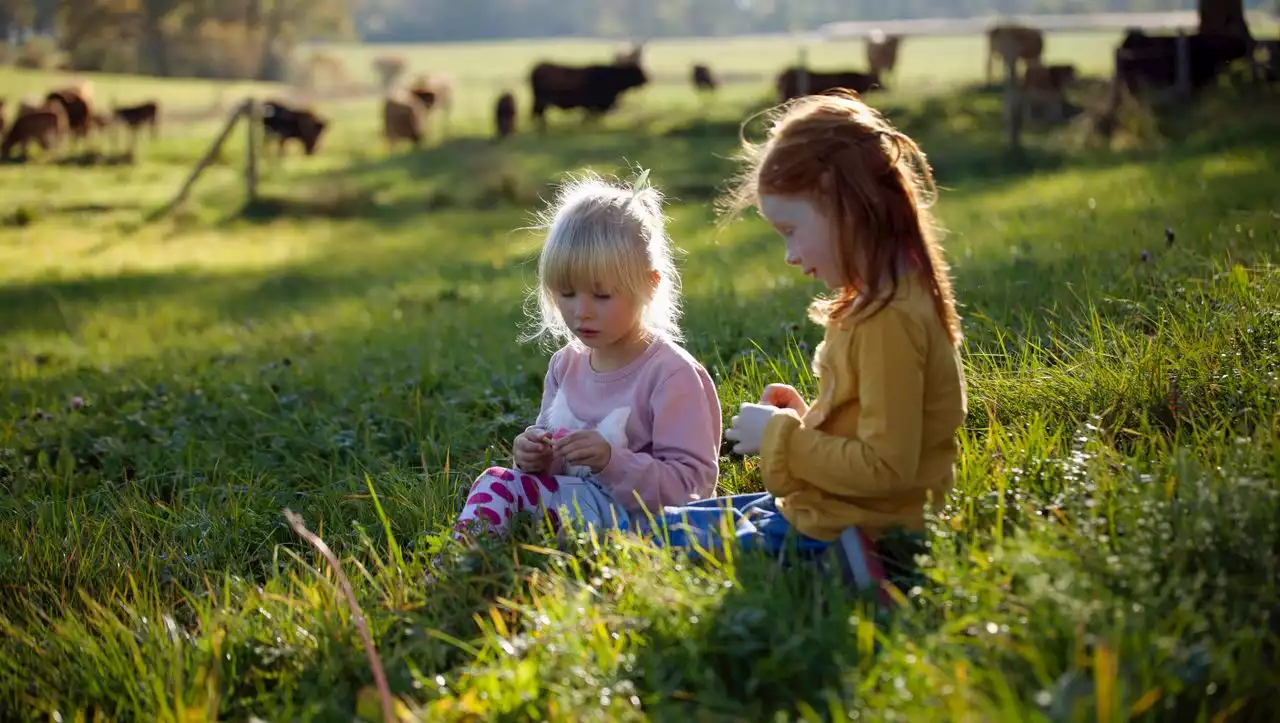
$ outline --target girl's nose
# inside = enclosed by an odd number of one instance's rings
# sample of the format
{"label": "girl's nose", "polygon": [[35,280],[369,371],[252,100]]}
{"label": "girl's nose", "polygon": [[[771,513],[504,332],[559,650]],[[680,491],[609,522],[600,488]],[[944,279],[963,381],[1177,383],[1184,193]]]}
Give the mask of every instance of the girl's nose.
{"label": "girl's nose", "polygon": [[797,266],[800,264],[800,259],[797,254],[792,252],[788,251],[785,258],[785,261],[788,265]]}

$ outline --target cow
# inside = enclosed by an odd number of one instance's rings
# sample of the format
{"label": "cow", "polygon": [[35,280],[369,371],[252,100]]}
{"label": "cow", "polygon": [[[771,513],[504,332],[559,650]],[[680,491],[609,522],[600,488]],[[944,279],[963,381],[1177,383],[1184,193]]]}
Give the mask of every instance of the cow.
{"label": "cow", "polygon": [[55,103],[61,106],[67,122],[67,127],[74,142],[86,139],[95,127],[94,118],[95,118],[92,87],[88,82],[78,85],[52,90],[45,97],[46,104]]}
{"label": "cow", "polygon": [[1065,117],[1066,91],[1076,79],[1076,69],[1074,65],[1031,66],[1026,69],[1022,82],[1024,108],[1028,115],[1038,118],[1042,110],[1049,121],[1061,121]]}
{"label": "cow", "polygon": [[1015,65],[1021,60],[1026,67],[1040,66],[1044,48],[1044,36],[1042,30],[1019,25],[1008,24],[992,26],[988,31],[988,46],[986,75],[988,84],[993,81],[993,62],[998,55],[1003,61],[1012,61]]}
{"label": "cow", "polygon": [[632,52],[622,55],[611,64],[596,64],[584,66],[567,66],[544,61],[535,65],[530,72],[529,81],[533,98],[531,117],[538,125],[541,132],[546,130],[545,111],[552,107],[568,110],[582,108],[589,118],[596,118],[614,109],[621,93],[644,86],[649,82],[640,60],[640,47]]}
{"label": "cow", "polygon": [[[804,95],[813,95],[839,88],[851,90],[860,95],[876,90],[885,90],[877,74],[854,71],[844,71],[824,72],[804,71],[798,67],[792,66],[781,72],[776,78],[775,87],[779,102],[785,102]],[[801,72],[806,74],[805,82],[806,90],[801,92]]]}
{"label": "cow", "polygon": [[34,141],[46,152],[58,143],[60,138],[68,133],[69,123],[64,109],[60,104],[50,103],[44,107],[32,108],[28,106],[20,112],[8,129],[0,146],[0,159],[7,160],[11,157],[14,148],[21,147],[23,159],[27,157],[29,144]]}
{"label": "cow", "polygon": [[136,147],[137,135],[140,128],[146,126],[153,140],[158,137],[158,127],[159,105],[155,100],[129,106],[121,107],[113,106],[110,116],[103,116],[95,119],[95,124],[105,126],[109,124],[122,123],[129,129],[130,149]]}
{"label": "cow", "polygon": [[695,64],[692,69],[691,79],[694,87],[697,92],[702,93],[714,91],[718,84],[710,68],[704,64]]}
{"label": "cow", "polygon": [[383,136],[387,142],[389,151],[394,152],[397,142],[401,140],[408,140],[415,149],[420,147],[424,135],[422,130],[423,118],[426,112],[424,105],[415,94],[407,92],[393,92],[384,98],[382,114],[383,124]]}
{"label": "cow", "polygon": [[303,147],[305,154],[309,156],[315,154],[320,138],[328,126],[328,121],[310,110],[292,107],[280,100],[272,99],[263,103],[262,123],[264,130],[264,143],[274,139],[278,144],[278,155],[284,156],[286,140],[297,139]]}
{"label": "cow", "polygon": [[901,40],[901,36],[894,34],[887,34],[877,29],[871,33],[866,42],[866,54],[870,73],[882,77],[893,73],[896,66],[898,51]]}
{"label": "cow", "polygon": [[153,139],[158,137],[158,124],[159,106],[157,102],[153,100],[131,106],[113,107],[111,117],[115,121],[121,121],[133,131],[146,125]]}
{"label": "cow", "polygon": [[500,140],[509,136],[514,132],[517,112],[514,94],[510,90],[501,94],[496,101],[494,111],[496,138]]}
{"label": "cow", "polygon": [[[1160,36],[1148,35],[1137,29],[1130,29],[1116,52],[1116,77],[1121,86],[1136,94],[1143,88],[1162,89],[1176,86],[1178,81],[1179,37],[1170,35]],[[1215,81],[1220,72],[1234,61],[1250,59],[1251,50],[1249,40],[1233,35],[1193,34],[1185,36],[1188,78],[1192,90],[1201,89]]]}
{"label": "cow", "polygon": [[452,106],[453,89],[452,84],[447,78],[439,77],[419,76],[409,87],[409,91],[419,99],[425,112],[439,111],[443,115],[444,129],[448,129]]}

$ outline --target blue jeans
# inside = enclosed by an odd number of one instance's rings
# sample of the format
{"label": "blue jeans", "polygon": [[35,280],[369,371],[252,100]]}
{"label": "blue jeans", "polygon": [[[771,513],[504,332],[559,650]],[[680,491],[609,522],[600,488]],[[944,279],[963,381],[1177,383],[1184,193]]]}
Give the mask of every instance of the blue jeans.
{"label": "blue jeans", "polygon": [[712,498],[677,507],[668,507],[651,523],[647,516],[635,515],[636,531],[652,538],[656,544],[689,549],[691,553],[699,548],[711,553],[723,548],[729,535],[742,549],[763,551],[785,563],[793,556],[802,560],[819,561],[826,558],[826,553],[834,551],[841,577],[859,589],[877,588],[884,574],[873,543],[857,528],[849,528],[835,541],[827,542],[808,537],[793,527],[777,509],[775,496],[765,492]]}
{"label": "blue jeans", "polygon": [[820,553],[826,551],[831,543],[809,538],[793,528],[777,509],[775,497],[771,493],[763,492],[712,498],[677,507],[666,507],[660,517],[656,517],[653,524],[645,517],[639,526],[641,532],[653,534],[658,545],[668,544],[673,547],[700,547],[711,550],[721,547],[724,541],[722,533],[726,532],[745,549],[761,549],[771,554],[777,554],[790,542],[794,542],[799,553]]}

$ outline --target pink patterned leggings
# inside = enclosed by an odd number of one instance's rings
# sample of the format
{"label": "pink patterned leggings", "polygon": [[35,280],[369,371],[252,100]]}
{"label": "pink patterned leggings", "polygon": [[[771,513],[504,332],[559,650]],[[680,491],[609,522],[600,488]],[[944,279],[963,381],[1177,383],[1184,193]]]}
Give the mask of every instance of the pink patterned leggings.
{"label": "pink patterned leggings", "polygon": [[615,502],[599,483],[592,479],[568,476],[534,475],[508,468],[490,467],[481,474],[473,484],[454,529],[454,539],[460,539],[477,529],[497,533],[506,532],[515,514],[527,510],[539,513],[544,510],[553,529],[560,530],[562,516],[567,515],[584,522],[611,527],[627,526],[631,514]]}

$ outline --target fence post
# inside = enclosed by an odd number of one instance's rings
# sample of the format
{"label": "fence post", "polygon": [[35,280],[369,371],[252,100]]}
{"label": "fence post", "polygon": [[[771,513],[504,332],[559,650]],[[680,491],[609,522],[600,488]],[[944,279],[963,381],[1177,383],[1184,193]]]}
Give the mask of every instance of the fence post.
{"label": "fence post", "polygon": [[1005,84],[1005,113],[1007,126],[1009,151],[1018,152],[1021,148],[1021,135],[1023,115],[1021,89],[1018,81],[1017,64],[1018,60],[1015,52],[1004,52]]}
{"label": "fence post", "polygon": [[202,173],[220,154],[222,147],[240,119],[245,114],[252,103],[252,99],[248,99],[238,105],[227,121],[224,127],[201,160],[197,164],[176,195],[171,201],[150,215],[151,220],[161,217],[183,202]]}
{"label": "fence post", "polygon": [[259,178],[257,160],[260,108],[255,99],[250,98],[246,102],[244,113],[247,120],[246,145],[246,165],[245,174],[247,203],[255,203],[258,199],[258,182]]}
{"label": "fence post", "polygon": [[1191,93],[1191,69],[1189,39],[1184,29],[1179,28],[1176,47],[1177,57],[1177,77],[1176,82],[1177,92],[1184,97]]}

